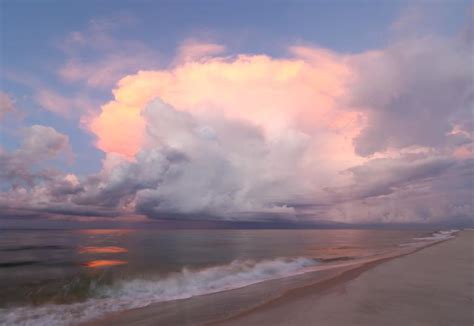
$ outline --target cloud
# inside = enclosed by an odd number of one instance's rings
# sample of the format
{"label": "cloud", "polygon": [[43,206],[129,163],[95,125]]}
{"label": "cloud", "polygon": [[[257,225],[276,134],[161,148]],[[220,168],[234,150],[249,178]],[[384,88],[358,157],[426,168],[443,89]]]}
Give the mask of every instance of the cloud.
{"label": "cloud", "polygon": [[[385,48],[350,55],[307,46],[290,47],[288,57],[240,54],[224,56],[225,46],[189,40],[182,43],[172,64],[166,68],[129,71],[130,65],[118,56],[111,70],[98,71],[94,66],[112,57],[107,55],[83,66],[79,53],[91,46],[99,51],[116,46],[108,28],[91,27],[97,34],[74,33],[70,35],[72,66],[64,65],[63,78],[105,88],[112,80],[102,80],[101,76],[120,78],[113,90],[113,98],[101,106],[99,112],[82,118],[87,129],[96,136],[96,146],[106,154],[101,169],[97,174],[82,177],[50,171],[37,167],[64,151],[64,141],[50,130],[35,131],[36,137],[25,136],[22,146],[12,153],[2,152],[4,162],[11,167],[7,181],[14,185],[0,197],[3,208],[22,207],[29,212],[55,215],[116,217],[141,215],[161,219],[221,219],[234,221],[277,220],[305,221],[326,220],[369,223],[462,221],[472,219],[473,143],[472,125],[473,85],[469,47],[462,38],[454,39],[417,35],[399,39]],[[51,107],[63,107],[66,103],[46,92],[41,99]]]}
{"label": "cloud", "polygon": [[71,32],[56,47],[64,53],[64,59],[54,63],[53,76],[45,75],[59,80],[53,85],[47,82],[49,78],[39,78],[31,74],[17,71],[6,71],[5,75],[7,79],[31,89],[33,99],[41,108],[64,118],[74,118],[85,115],[84,119],[90,114],[98,109],[111,88],[121,78],[146,67],[153,67],[158,61],[158,56],[142,43],[137,41],[120,39],[117,35],[121,30],[136,23],[133,17],[126,14],[118,14],[91,20],[84,30]]}
{"label": "cloud", "polygon": [[21,146],[17,153],[25,158],[35,161],[45,160],[54,157],[62,151],[66,150],[69,146],[69,137],[58,132],[54,128],[40,125],[33,125],[33,126],[26,128],[22,131],[23,137],[23,141]]}
{"label": "cloud", "polygon": [[1,91],[0,92],[0,121],[2,121],[7,114],[12,113],[17,111],[15,103],[12,97],[8,93]]}
{"label": "cloud", "polygon": [[[423,37],[416,39],[401,40],[385,49],[347,56],[320,49],[305,47],[291,47],[292,58],[278,59],[262,55],[217,56],[185,61],[168,69],[156,71],[142,71],[121,80],[114,92],[115,99],[102,107],[102,111],[90,124],[90,128],[98,137],[98,147],[106,152],[121,154],[128,158],[124,164],[139,170],[145,166],[144,157],[162,147],[176,151],[182,159],[177,163],[156,164],[161,172],[150,187],[120,185],[120,189],[135,189],[128,195],[135,211],[154,217],[171,216],[181,218],[197,214],[233,218],[252,218],[269,211],[288,218],[307,217],[349,221],[409,222],[438,221],[449,216],[468,218],[472,208],[468,202],[470,187],[457,188],[455,197],[436,180],[444,179],[447,185],[460,180],[455,171],[472,157],[472,127],[469,123],[472,106],[472,75],[469,71],[469,57],[464,43],[435,37]],[[125,126],[126,133],[118,132],[116,125]],[[239,148],[252,148],[255,152],[241,152]],[[153,102],[158,97],[162,102]]]}
{"label": "cloud", "polygon": [[65,53],[67,58],[65,63],[58,68],[57,73],[60,78],[69,83],[75,83],[79,82],[90,88],[109,89],[120,79],[126,75],[157,64],[157,54],[152,52],[145,44],[134,40],[119,39],[114,35],[120,30],[134,25],[136,21],[132,16],[121,14],[101,18],[90,21],[85,31],[76,31],[69,34],[58,47]]}
{"label": "cloud", "polygon": [[191,113],[179,111],[158,99],[148,105],[143,113],[147,125],[143,149],[136,155],[135,160],[131,161],[112,153],[108,154],[101,174],[98,178],[100,184],[75,201],[84,204],[97,204],[109,206],[122,205],[132,207],[137,212],[160,218],[179,215],[188,216],[194,215],[211,216],[227,219],[246,214],[266,213],[289,217],[294,215],[294,209],[278,203],[290,196],[295,197],[306,192],[309,185],[301,181],[296,182],[298,168],[304,168],[299,158],[304,155],[308,147],[308,137],[294,130],[277,138],[267,139],[261,129],[246,122],[224,119],[211,118],[206,121],[198,120]]}
{"label": "cloud", "polygon": [[343,190],[348,199],[363,199],[387,195],[395,192],[399,189],[416,183],[422,181],[439,176],[450,168],[455,164],[455,160],[451,158],[441,157],[415,157],[406,156],[399,158],[394,158],[374,159],[367,162],[362,165],[352,167],[346,171],[352,175],[352,184]]}
{"label": "cloud", "polygon": [[225,46],[216,43],[206,42],[202,42],[192,39],[188,39],[180,45],[177,56],[176,61],[177,63],[190,62],[208,59],[225,52]]}
{"label": "cloud", "polygon": [[35,101],[44,109],[61,116],[67,118],[82,116],[85,114],[90,114],[95,111],[96,107],[95,101],[94,101],[85,94],[81,93],[65,96],[55,90],[42,86],[36,88],[34,96]]}
{"label": "cloud", "polygon": [[[297,56],[291,59],[276,59],[263,55],[241,55],[232,58],[216,57],[190,62],[186,62],[166,70],[150,71],[141,71],[120,80],[114,92],[114,100],[102,106],[101,113],[90,122],[90,128],[98,137],[98,147],[107,152],[119,153],[132,157],[138,152],[143,144],[145,122],[142,113],[147,103],[157,97],[180,111],[188,112],[196,116],[217,116],[244,121],[263,128],[265,134],[277,134],[288,128],[298,128],[310,134],[319,132],[335,134],[332,141],[347,151],[350,160],[351,148],[345,148],[344,137],[350,137],[359,131],[357,114],[346,109],[342,110],[338,106],[337,99],[346,91],[344,86],[349,76],[349,69],[344,60],[328,51],[306,50],[314,55],[310,61]],[[125,127],[119,131],[117,125]]]}
{"label": "cloud", "polygon": [[[293,219],[308,216],[348,221],[377,220],[388,222],[442,218],[441,212],[448,212],[450,207],[465,207],[468,189],[459,190],[459,199],[437,201],[436,214],[425,207],[430,203],[426,198],[434,198],[443,191],[435,188],[435,179],[456,177],[450,172],[471,156],[472,134],[468,121],[472,100],[472,76],[469,72],[466,48],[454,41],[430,37],[415,40],[399,41],[385,49],[350,56],[308,47],[291,47],[292,57],[284,59],[258,55],[240,55],[233,57],[205,56],[181,61],[168,69],[138,72],[119,81],[112,101],[104,105],[100,114],[90,121],[89,127],[98,137],[97,146],[110,155],[123,154],[123,162],[117,166],[122,182],[114,181],[101,198],[128,198],[127,207],[152,217],[219,216],[223,218],[254,218],[267,212]],[[171,162],[166,158],[170,150],[179,160]],[[388,204],[396,199],[401,204],[400,209]],[[155,171],[154,177],[140,175],[145,171]],[[408,191],[414,196],[409,200],[405,196]],[[421,189],[416,188],[427,183],[431,186]]]}
{"label": "cloud", "polygon": [[67,159],[72,155],[69,141],[69,137],[50,127],[39,125],[34,125],[21,130],[21,145],[15,151],[8,151],[0,147],[0,190],[0,213],[2,217],[9,216],[35,216],[51,218],[58,215],[81,216],[118,216],[117,211],[95,206],[85,206],[75,205],[71,199],[84,191],[84,186],[79,178],[73,174],[64,174],[60,171],[51,167],[50,163],[55,162],[63,158]]}
{"label": "cloud", "polygon": [[459,161],[438,157],[440,158],[399,159],[380,162],[370,162],[353,170],[354,175],[353,183],[348,187],[335,190],[332,197],[333,201],[324,211],[326,217],[340,221],[367,223],[450,223],[472,224],[472,217],[474,213],[473,197],[474,161],[470,159]]}
{"label": "cloud", "polygon": [[146,66],[148,61],[149,62],[153,61],[150,58],[142,55],[134,55],[130,54],[112,54],[104,58],[94,62],[89,62],[76,58],[70,59],[59,69],[58,74],[64,81],[71,82],[82,82],[89,87],[96,88],[106,88],[111,86],[117,81],[127,74],[138,70]]}
{"label": "cloud", "polygon": [[38,104],[45,109],[54,113],[62,115],[68,115],[71,110],[72,105],[68,97],[63,96],[52,90],[44,88],[36,90],[35,98]]}
{"label": "cloud", "polygon": [[452,131],[456,129],[467,133],[472,141],[472,125],[466,125],[472,118],[474,103],[474,76],[471,69],[472,59],[472,48],[461,42],[432,37],[422,37],[398,42],[384,50],[361,55],[355,58],[356,77],[351,88],[351,104],[361,108],[368,118],[367,125],[354,140],[355,148],[359,155],[367,156],[379,152],[383,152],[391,148],[399,149],[411,146],[421,146],[435,148],[446,146]]}
{"label": "cloud", "polygon": [[70,213],[74,213],[68,201],[71,195],[78,193],[82,188],[74,174],[64,175],[59,171],[51,167],[49,164],[63,157],[69,158],[71,154],[68,136],[60,133],[53,128],[40,125],[34,125],[23,129],[20,133],[22,140],[20,147],[14,151],[10,151],[0,148],[0,188],[0,215],[5,216],[43,216],[48,217],[59,209],[67,208]]}
{"label": "cloud", "polygon": [[0,180],[4,183],[16,186],[20,184],[33,184],[36,179],[43,179],[51,177],[52,172],[45,169],[38,169],[43,162],[57,158],[61,153],[70,154],[69,137],[58,132],[53,128],[40,125],[35,125],[21,130],[22,142],[19,148],[12,153],[0,148],[0,161],[2,168],[0,172]]}
{"label": "cloud", "polygon": [[[57,115],[63,118],[75,118],[89,114],[97,110],[102,100],[95,99],[87,92],[79,90],[71,92],[62,91],[47,85],[44,81],[37,78],[33,75],[28,73],[8,72],[7,70],[6,78],[11,81],[31,89],[32,93],[32,98],[41,108]],[[20,115],[25,113],[23,110]]]}

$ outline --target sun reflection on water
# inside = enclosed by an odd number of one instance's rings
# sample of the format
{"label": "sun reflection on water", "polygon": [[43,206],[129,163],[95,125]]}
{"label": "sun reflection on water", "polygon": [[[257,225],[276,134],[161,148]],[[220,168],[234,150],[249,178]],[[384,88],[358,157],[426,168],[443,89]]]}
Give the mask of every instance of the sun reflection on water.
{"label": "sun reflection on water", "polygon": [[82,247],[79,247],[78,252],[81,254],[86,254],[99,253],[101,254],[106,253],[110,254],[125,253],[129,251],[125,248],[120,247],[116,246],[105,246],[101,247],[93,246],[86,246]]}
{"label": "sun reflection on water", "polygon": [[92,268],[97,268],[114,266],[127,264],[127,262],[122,260],[92,260],[94,261],[90,261],[83,264],[85,267]]}
{"label": "sun reflection on water", "polygon": [[78,233],[89,235],[122,235],[127,234],[132,232],[134,230],[128,229],[85,229],[77,231],[80,232]]}

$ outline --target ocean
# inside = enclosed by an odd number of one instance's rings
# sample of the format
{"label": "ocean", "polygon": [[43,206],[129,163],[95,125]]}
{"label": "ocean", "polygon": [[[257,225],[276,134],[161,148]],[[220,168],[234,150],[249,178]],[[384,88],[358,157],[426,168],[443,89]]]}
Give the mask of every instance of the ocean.
{"label": "ocean", "polygon": [[451,236],[450,232],[433,234],[433,230],[211,230],[107,229],[82,229],[78,230],[0,230],[0,325],[74,325],[104,316],[108,313],[146,306],[150,304],[188,298],[240,288],[259,283],[329,268],[382,256],[406,247],[444,239]]}

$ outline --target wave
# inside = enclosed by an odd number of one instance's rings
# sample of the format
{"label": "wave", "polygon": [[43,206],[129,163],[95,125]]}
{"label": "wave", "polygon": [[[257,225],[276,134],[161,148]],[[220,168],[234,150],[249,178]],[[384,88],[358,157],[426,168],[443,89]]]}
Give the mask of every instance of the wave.
{"label": "wave", "polygon": [[414,240],[421,241],[438,241],[450,239],[455,237],[455,234],[459,232],[459,230],[457,229],[452,229],[450,230],[438,231],[433,233],[430,237],[426,237],[414,238]]}
{"label": "wave", "polygon": [[100,286],[92,289],[91,298],[83,302],[68,304],[48,304],[40,306],[27,306],[4,309],[0,309],[0,325],[43,325],[54,326],[75,324],[96,318],[108,313],[123,310],[147,306],[152,303],[182,299],[239,288],[264,281],[300,274],[310,271],[320,264],[320,260],[301,257],[296,258],[279,258],[271,260],[256,261],[250,260],[236,260],[227,265],[223,265],[194,270],[185,268],[181,272],[168,275],[167,277],[155,279],[144,279],[122,280],[110,286]]}

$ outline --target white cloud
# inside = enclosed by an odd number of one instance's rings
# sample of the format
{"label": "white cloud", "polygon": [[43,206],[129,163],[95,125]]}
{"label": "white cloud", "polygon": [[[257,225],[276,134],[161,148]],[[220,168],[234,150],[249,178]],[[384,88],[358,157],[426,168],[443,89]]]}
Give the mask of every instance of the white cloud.
{"label": "white cloud", "polygon": [[[225,48],[211,43],[188,42],[183,44],[173,65],[160,70],[128,71],[137,61],[121,61],[128,53],[121,53],[101,69],[96,69],[110,55],[84,64],[74,49],[91,47],[102,50],[116,45],[106,32],[100,32],[91,40],[84,34],[71,34],[73,59],[61,70],[62,77],[74,81],[81,81],[91,86],[105,87],[124,74],[131,73],[120,80],[113,91],[113,98],[84,124],[97,136],[97,147],[106,153],[100,173],[81,178],[31,169],[29,163],[40,164],[64,152],[68,138],[47,127],[34,126],[25,132],[23,145],[14,153],[1,152],[0,156],[6,167],[3,178],[13,184],[12,190],[0,196],[4,207],[22,207],[43,213],[88,216],[109,216],[144,214],[152,218],[259,220],[265,218],[300,220],[326,219],[350,222],[432,222],[472,219],[472,140],[473,81],[471,53],[464,40],[450,40],[431,36],[400,39],[386,48],[354,55],[344,55],[321,49],[294,46],[291,58],[275,58],[265,55],[218,56]],[[65,98],[44,95],[38,98],[58,111],[67,104]]]}

